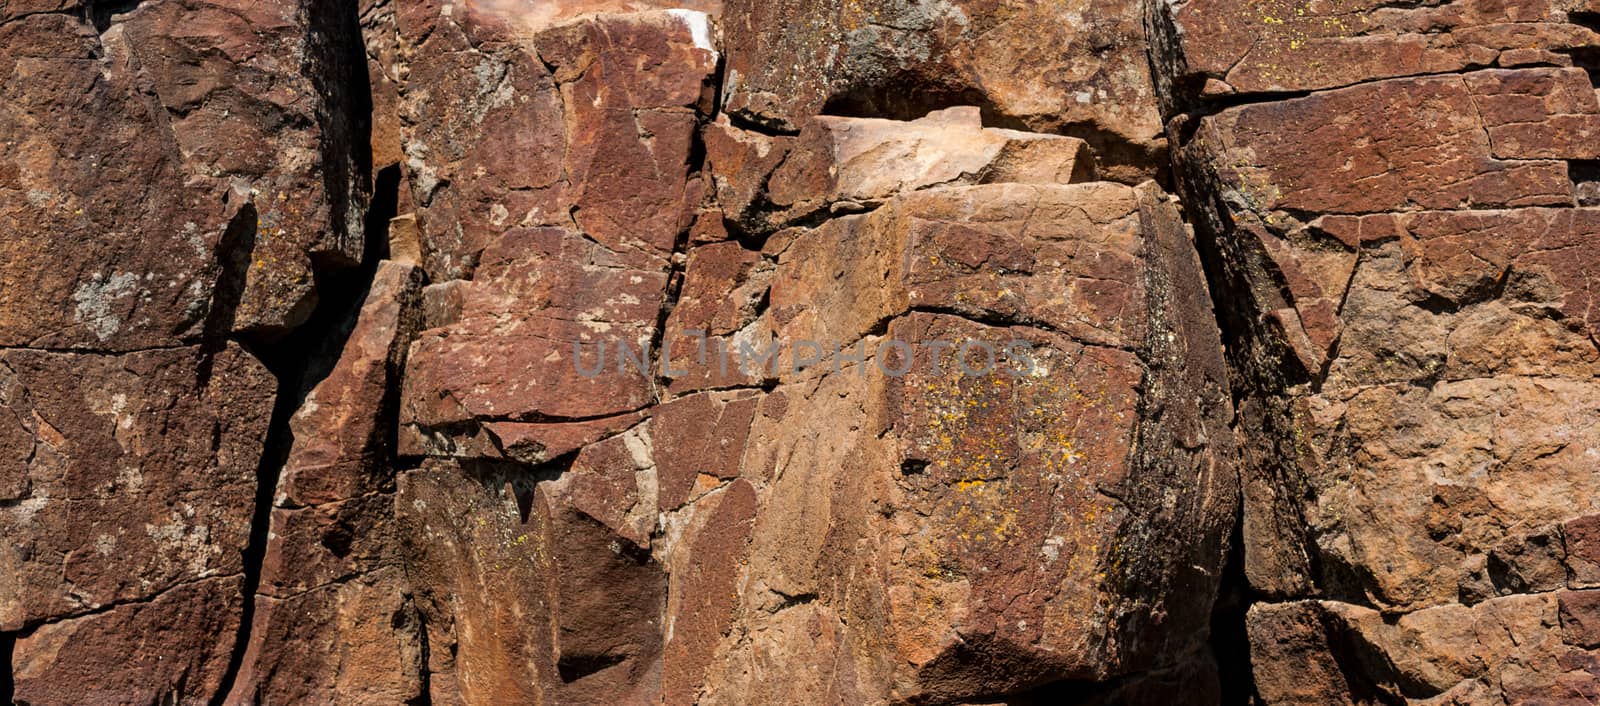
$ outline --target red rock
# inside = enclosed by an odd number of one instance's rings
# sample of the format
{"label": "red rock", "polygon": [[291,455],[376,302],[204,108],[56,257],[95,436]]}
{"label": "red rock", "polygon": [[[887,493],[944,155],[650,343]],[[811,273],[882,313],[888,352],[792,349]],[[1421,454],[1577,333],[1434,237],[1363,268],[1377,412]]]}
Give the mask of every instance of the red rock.
{"label": "red rock", "polygon": [[[366,0],[348,6],[194,0],[113,8],[44,0],[0,0],[0,231],[0,534],[0,633],[18,702],[857,703],[1586,703],[1600,698],[1594,449],[1600,448],[1600,304],[1595,297],[1600,102],[1594,96],[1594,2],[1101,3],[700,1],[672,8],[654,0]],[[741,358],[777,351],[759,370]]]}
{"label": "red rock", "polygon": [[662,698],[665,703],[676,704],[694,703],[716,656],[716,647],[733,625],[738,598],[738,568],[745,560],[744,554],[757,508],[755,491],[748,482],[736,480],[720,493],[716,506],[684,552],[695,559],[673,575],[669,600],[676,599],[677,605],[667,608],[673,622],[665,628],[668,639],[664,648]]}
{"label": "red rock", "polygon": [[146,601],[117,605],[106,610],[43,625],[17,641],[12,657],[16,702],[36,704],[162,702],[199,703],[218,690],[228,663],[239,618],[240,580],[236,577],[209,578],[174,587]]}
{"label": "red rock", "polygon": [[[0,351],[0,387],[8,418],[33,438],[27,462],[6,466],[4,485],[13,491],[0,512],[4,535],[15,538],[0,555],[0,625],[9,630],[97,611],[116,604],[147,600],[199,579],[235,577],[243,571],[241,556],[250,528],[256,468],[274,394],[274,382],[261,365],[234,346],[215,355],[208,380],[196,380],[202,357],[196,348],[102,355],[16,350]],[[76,643],[56,657],[64,665],[98,658],[71,651],[89,643]],[[187,610],[175,598],[172,610]]]}
{"label": "red rock", "polygon": [[1600,567],[1600,515],[1590,515],[1568,521],[1561,529],[1567,553],[1566,562],[1569,574],[1569,584],[1574,588],[1593,588],[1600,587]]}
{"label": "red rock", "polygon": [[279,478],[254,603],[253,619],[229,703],[329,701],[347,698],[405,701],[421,694],[423,645],[408,583],[400,570],[393,518],[393,479],[385,465],[390,453],[384,424],[394,422],[384,411],[393,409],[394,377],[404,365],[404,342],[416,329],[420,272],[411,266],[382,261],[376,270],[366,299],[333,369],[312,389],[289,424],[294,440]]}
{"label": "red rock", "polygon": [[806,118],[819,114],[872,116],[911,120],[936,109],[960,105],[982,105],[993,120],[1039,132],[1076,135],[1089,139],[1100,159],[1101,173],[1130,184],[1158,173],[1164,147],[1143,47],[1140,8],[1133,4],[1083,1],[1056,6],[968,0],[931,4],[889,0],[846,3],[726,1],[722,21],[728,42],[725,111],[744,120],[788,131],[800,130]]}
{"label": "red rock", "polygon": [[394,567],[282,598],[258,596],[252,635],[257,639],[244,654],[242,668],[229,703],[257,703],[280,700],[304,702],[337,699],[351,699],[398,704],[421,697],[422,656],[419,620],[409,598],[395,587],[405,584]]}
{"label": "red rock", "polygon": [[[427,273],[436,281],[470,276],[481,251],[506,226],[573,225],[617,253],[665,259],[688,216],[680,211],[688,184],[688,156],[706,81],[715,63],[703,14],[661,12],[591,17],[550,27],[522,40],[508,41],[513,21],[491,7],[457,18],[425,3],[407,3],[397,14],[404,52],[410,52],[408,85],[426,86],[427,90],[406,93],[401,106],[412,127],[405,135],[408,171],[422,229]],[[487,42],[486,51],[459,52]]]}
{"label": "red rock", "polygon": [[1580,69],[1531,69],[1524,71],[1492,71],[1467,74],[1466,79],[1493,146],[1493,157],[1509,159],[1600,159],[1600,104],[1585,72]]}
{"label": "red rock", "polygon": [[379,467],[384,461],[386,433],[382,412],[404,360],[404,342],[416,327],[420,273],[413,267],[385,261],[379,265],[355,325],[332,370],[309,394],[289,423],[295,440],[282,470],[276,502],[283,506],[304,506],[344,500],[383,490],[392,482]]}
{"label": "red rock", "polygon": [[1570,67],[1595,37],[1572,8],[1538,1],[1401,7],[1354,3],[1295,6],[1212,2],[1152,5],[1153,62],[1179,158],[1180,185],[1221,302],[1229,301],[1232,367],[1244,394],[1237,423],[1243,443],[1245,573],[1260,598],[1247,619],[1255,686],[1264,703],[1411,701],[1436,703],[1555,702],[1600,691],[1592,653],[1563,644],[1555,592],[1589,581],[1566,535],[1581,537],[1597,493],[1583,450],[1595,447],[1594,376],[1600,365],[1591,288],[1579,273],[1592,270],[1590,209],[1580,208],[1597,104],[1587,74]]}
{"label": "red rock", "polygon": [[737,478],[742,464],[746,438],[761,397],[751,392],[693,394],[673,400],[657,407],[654,413],[652,428],[654,455],[658,473],[659,507],[664,511],[674,510],[687,502],[698,478],[705,476],[725,480]]}
{"label": "red rock", "polygon": [[1471,2],[1446,5],[1391,6],[1375,0],[1358,0],[1305,6],[1286,2],[1252,5],[1220,0],[1208,0],[1196,3],[1163,3],[1153,6],[1171,37],[1169,50],[1181,59],[1182,72],[1165,78],[1192,81],[1192,75],[1222,79],[1240,92],[1288,92],[1341,87],[1380,78],[1458,72],[1500,61],[1503,66],[1517,61],[1519,50],[1538,47],[1554,51],[1578,49],[1595,41],[1594,31],[1568,22],[1569,7],[1545,0],[1521,0],[1509,3]]}
{"label": "red rock", "polygon": [[1561,619],[1566,642],[1576,646],[1593,649],[1600,648],[1600,592],[1592,591],[1577,591],[1560,593],[1560,603]]}
{"label": "red rock", "polygon": [[483,429],[489,434],[498,453],[493,454],[529,464],[539,464],[573,452],[633,426],[645,418],[643,413],[636,412],[590,421],[563,423],[537,423],[491,422],[483,424]]}
{"label": "red rock", "polygon": [[[1570,204],[1572,197],[1564,163],[1557,161],[1502,161],[1495,159],[1484,124],[1475,111],[1472,95],[1460,78],[1418,78],[1386,81],[1315,94],[1308,97],[1234,108],[1203,119],[1195,149],[1203,149],[1222,177],[1237,185],[1248,206],[1264,214],[1278,209],[1318,213],[1367,213],[1394,210],[1498,207]],[[1339,117],[1359,112],[1371,114],[1380,122],[1349,122]],[[1432,125],[1408,119],[1416,114],[1436,116]],[[1296,125],[1293,131],[1281,130],[1284,125]]]}
{"label": "red rock", "polygon": [[[0,249],[0,270],[9,284],[0,295],[0,345],[126,351],[191,342],[204,333],[219,337],[231,328],[276,335],[304,320],[315,301],[311,276],[315,256],[326,270],[353,263],[362,251],[361,217],[368,187],[352,155],[339,97],[317,91],[319,76],[342,76],[347,66],[308,45],[306,23],[324,21],[296,17],[290,4],[239,5],[186,2],[136,8],[98,34],[87,22],[67,13],[20,14],[1,31],[0,71],[15,77],[3,98],[15,108],[0,119],[9,158],[0,170],[0,227],[12,235]],[[69,241],[78,244],[71,256],[44,268],[36,257]]]}
{"label": "red rock", "polygon": [[521,523],[514,498],[506,497],[500,488],[488,488],[447,461],[400,474],[395,507],[402,526],[410,576],[416,584],[429,647],[428,681],[434,703],[487,703],[501,698],[534,703],[559,683],[550,637],[553,627],[546,576],[552,560],[537,537],[540,528]]}

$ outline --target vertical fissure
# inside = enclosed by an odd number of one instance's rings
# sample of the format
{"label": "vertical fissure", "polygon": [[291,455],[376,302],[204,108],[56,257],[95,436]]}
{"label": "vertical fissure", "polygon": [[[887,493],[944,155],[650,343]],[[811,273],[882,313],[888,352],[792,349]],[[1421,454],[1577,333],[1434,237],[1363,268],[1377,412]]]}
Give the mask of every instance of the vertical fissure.
{"label": "vertical fissure", "polygon": [[225,677],[213,703],[220,704],[232,690],[251,639],[257,592],[265,559],[273,504],[281,474],[294,441],[290,421],[312,389],[330,373],[352,330],[380,263],[387,255],[387,224],[397,208],[400,177],[398,167],[392,166],[379,172],[374,190],[375,194],[364,218],[365,240],[361,265],[353,270],[318,267],[314,273],[320,302],[306,323],[282,340],[269,345],[259,341],[241,340],[241,345],[264,364],[278,381],[277,394],[257,473],[257,487],[249,541],[245,553],[242,611],[239,630]]}
{"label": "vertical fissure", "polygon": [[[279,341],[266,341],[247,336],[235,336],[240,345],[259,360],[277,380],[276,396],[256,473],[256,488],[249,538],[243,555],[242,608],[230,659],[212,703],[217,706],[227,701],[234,689],[252,638],[260,583],[266,557],[274,496],[294,440],[289,422],[313,387],[330,373],[351,332],[381,261],[388,256],[388,223],[396,214],[401,173],[396,165],[371,174],[371,90],[356,5],[325,0],[308,0],[305,7],[310,23],[307,39],[312,48],[305,67],[327,107],[319,115],[324,183],[332,205],[330,226],[335,242],[329,251],[311,254],[317,305],[307,321]],[[348,244],[357,238],[362,243],[358,261],[352,264],[345,254]],[[350,215],[360,212],[360,224],[350,222]]]}
{"label": "vertical fissure", "polygon": [[1229,541],[1228,552],[1210,622],[1210,647],[1217,665],[1221,704],[1250,704],[1261,702],[1254,683],[1250,659],[1251,655],[1246,623],[1247,614],[1256,597],[1250,587],[1244,570],[1243,500],[1236,510],[1234,529]]}

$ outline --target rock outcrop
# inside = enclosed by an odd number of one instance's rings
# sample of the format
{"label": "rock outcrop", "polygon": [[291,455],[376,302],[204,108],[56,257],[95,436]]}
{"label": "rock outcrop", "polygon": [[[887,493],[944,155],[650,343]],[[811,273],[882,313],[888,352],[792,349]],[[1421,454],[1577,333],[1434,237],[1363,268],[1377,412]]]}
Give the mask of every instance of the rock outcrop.
{"label": "rock outcrop", "polygon": [[273,410],[297,362],[267,354],[319,308],[317,279],[357,266],[365,257],[370,165],[362,144],[369,112],[342,42],[356,39],[354,20],[331,3],[181,2],[119,6],[62,1],[0,4],[0,73],[6,76],[0,122],[0,403],[6,459],[0,473],[0,632],[8,666],[4,697],[24,703],[194,702],[207,700],[231,678],[241,622],[250,614],[247,593],[258,571],[252,550],[259,470],[271,450]]}
{"label": "rock outcrop", "polygon": [[1600,151],[1596,11],[1578,2],[1311,3],[692,0],[411,0],[123,3],[0,0],[0,326],[0,633],[0,703],[848,704],[1588,703],[1600,698],[1600,301]]}
{"label": "rock outcrop", "polygon": [[[771,134],[732,123],[714,102],[718,53],[704,14],[600,14],[533,31],[475,15],[441,21],[413,51],[424,56],[449,37],[480,47],[471,61],[438,62],[409,109],[432,116],[412,138],[409,170],[430,280],[400,399],[401,455],[428,459],[401,474],[397,508],[429,638],[431,698],[437,702],[693,703],[942,701],[994,699],[1067,679],[1151,689],[1172,675],[1215,680],[1204,636],[1236,505],[1226,373],[1202,275],[1175,205],[1158,187],[1095,182],[1092,150],[1079,138],[983,127],[979,108],[950,108],[913,121],[805,115],[796,135]],[[484,89],[478,104],[430,87],[471,83]]]}
{"label": "rock outcrop", "polygon": [[1235,366],[1244,464],[1244,568],[1257,601],[1247,618],[1255,687],[1265,703],[1583,703],[1600,694],[1594,643],[1579,626],[1592,621],[1584,544],[1566,538],[1600,511],[1600,477],[1593,470],[1600,430],[1596,300],[1592,285],[1600,211],[1591,208],[1589,165],[1600,148],[1600,102],[1585,66],[1599,38],[1582,9],[1552,3],[1423,5],[1257,6],[1193,2],[1153,5],[1150,22],[1179,176],[1219,298]]}

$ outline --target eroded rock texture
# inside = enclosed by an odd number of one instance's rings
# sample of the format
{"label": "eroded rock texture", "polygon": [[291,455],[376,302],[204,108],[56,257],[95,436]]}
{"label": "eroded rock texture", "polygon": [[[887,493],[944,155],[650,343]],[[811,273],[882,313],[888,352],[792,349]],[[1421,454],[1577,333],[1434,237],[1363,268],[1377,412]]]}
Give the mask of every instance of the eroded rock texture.
{"label": "eroded rock texture", "polygon": [[0,399],[5,459],[0,476],[0,628],[9,668],[4,696],[26,703],[198,703],[214,698],[232,677],[238,637],[258,568],[251,551],[259,470],[269,449],[274,403],[296,363],[271,354],[274,344],[306,323],[318,305],[317,278],[354,266],[364,257],[370,167],[363,145],[368,108],[344,44],[356,40],[354,20],[332,3],[179,2],[110,6],[72,2],[10,2],[0,5],[0,74],[6,76],[0,119]]}
{"label": "eroded rock texture", "polygon": [[[939,702],[996,699],[1072,679],[1107,700],[1137,688],[1205,702],[1215,672],[1204,638],[1236,501],[1226,376],[1202,275],[1176,206],[1157,186],[1096,182],[1092,148],[1076,137],[984,127],[979,107],[947,109],[909,121],[793,113],[794,135],[749,128],[717,106],[719,45],[709,16],[681,10],[599,15],[538,27],[489,12],[428,15],[412,28],[400,12],[400,35],[414,53],[402,103],[410,122],[408,169],[429,279],[399,401],[401,454],[428,460],[401,474],[397,507],[428,634],[430,696],[435,702],[662,703]],[[1022,340],[1038,351],[1035,368],[1001,357],[969,376],[950,352],[915,352],[928,340],[970,352]],[[774,352],[769,364],[740,358],[744,349]]]}
{"label": "eroded rock texture", "polygon": [[0,0],[0,429],[0,700],[22,703],[799,704],[1589,703],[1600,698],[1600,356],[1594,276],[1600,228],[1600,129],[1594,8],[1575,2],[1330,3],[652,0],[178,0],[137,4]]}
{"label": "eroded rock texture", "polygon": [[1600,695],[1594,641],[1581,627],[1593,621],[1585,530],[1600,507],[1600,476],[1594,472],[1600,418],[1594,277],[1600,211],[1593,210],[1589,166],[1600,148],[1600,106],[1589,74],[1596,40],[1588,8],[1573,3],[1253,5],[1193,2],[1152,5],[1151,28],[1181,183],[1208,258],[1233,352],[1244,455],[1244,567],[1258,600],[1247,619],[1255,687],[1267,703],[1586,703]]}

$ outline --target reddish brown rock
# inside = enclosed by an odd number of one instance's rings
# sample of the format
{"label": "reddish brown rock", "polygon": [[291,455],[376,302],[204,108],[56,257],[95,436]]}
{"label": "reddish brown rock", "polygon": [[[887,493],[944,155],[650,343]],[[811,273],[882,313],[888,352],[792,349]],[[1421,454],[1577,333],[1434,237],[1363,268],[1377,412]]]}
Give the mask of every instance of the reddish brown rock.
{"label": "reddish brown rock", "polygon": [[392,479],[382,465],[388,452],[385,410],[395,404],[397,378],[404,365],[407,341],[418,327],[420,274],[415,267],[386,261],[379,264],[352,329],[327,376],[312,389],[288,424],[295,439],[284,465],[275,503],[284,507],[310,506],[345,500],[392,488]]}
{"label": "reddish brown rock", "polygon": [[1093,180],[1094,162],[1085,142],[1080,139],[982,127],[979,109],[967,105],[936,111],[911,122],[823,116],[807,119],[782,164],[766,179],[766,203],[779,211],[772,217],[780,226],[815,217],[824,209],[842,213],[873,208],[891,195],[928,188],[986,183],[1027,183],[1060,184]]}
{"label": "reddish brown rock", "polygon": [[[837,350],[807,371],[785,374],[750,432],[742,474],[766,501],[754,522],[747,589],[698,701],[705,703],[822,699],[971,700],[1012,693],[1051,679],[1102,680],[1147,669],[1202,632],[1210,599],[1189,603],[1156,587],[1134,603],[1118,597],[1115,575],[1131,570],[1144,587],[1188,585],[1209,596],[1203,574],[1188,573],[1221,547],[1233,477],[1216,464],[1210,444],[1227,445],[1218,399],[1199,407],[1174,402],[1169,432],[1187,436],[1195,455],[1169,455],[1181,445],[1150,438],[1151,456],[1130,454],[1143,376],[1163,378],[1162,389],[1203,389],[1221,377],[1219,349],[1150,349],[1149,315],[1205,340],[1206,309],[1165,308],[1198,283],[1198,267],[1184,253],[1182,229],[1154,190],[1091,183],[1077,186],[1003,186],[935,190],[896,197],[873,214],[836,220],[801,235],[779,258],[770,314],[784,323],[784,340],[864,341],[865,360],[849,361]],[[1072,322],[1073,315],[1035,313],[1055,302],[1075,269],[1098,261],[1115,273],[1119,256],[1130,266],[1123,286],[1100,295],[1122,301],[1117,319],[1082,308],[1084,340],[1025,326],[1026,321]],[[953,350],[936,365],[927,349],[908,359],[892,345],[946,341],[977,359],[977,341],[997,350],[1018,339],[1031,343],[1033,370],[1019,375],[1017,357],[995,359],[981,375],[965,375]],[[1144,368],[1136,356],[1112,345],[1192,358],[1187,381]],[[1196,483],[1183,510],[1157,511],[1144,495],[1170,482]],[[1188,560],[1142,553],[1136,569],[1125,551],[1177,531],[1176,546],[1194,548]],[[1001,258],[962,259],[960,249],[977,241],[986,253],[1038,252],[1026,267]],[[991,290],[1010,289],[1012,306],[999,311],[967,296]],[[867,279],[834,290],[833,273],[841,271]],[[916,310],[971,311],[980,322]],[[800,652],[789,646],[819,640],[818,646]],[[1130,268],[1145,257],[1155,270]],[[940,289],[953,275],[972,278]],[[1170,521],[1190,517],[1182,531]]]}
{"label": "reddish brown rock", "polygon": [[[1313,5],[1279,0],[1255,4],[1216,0],[1196,2],[1152,2],[1158,46],[1168,43],[1156,58],[1158,84],[1167,81],[1199,86],[1205,78],[1215,82],[1219,90],[1204,93],[1278,93],[1331,88],[1391,77],[1458,72],[1499,63],[1504,66],[1521,64],[1528,49],[1542,49],[1565,59],[1600,39],[1577,19],[1583,11],[1577,4],[1544,0],[1522,0],[1506,3],[1480,1],[1396,6],[1376,0],[1351,0]],[[1186,98],[1169,91],[1162,100]]]}
{"label": "reddish brown rock", "polygon": [[934,109],[960,105],[982,105],[993,124],[1084,137],[1095,148],[1103,174],[1131,184],[1162,171],[1164,142],[1148,72],[1138,4],[1083,1],[1061,4],[1014,3],[983,0],[828,2],[738,0],[726,2],[722,22],[728,41],[724,110],[737,117],[784,131],[798,131],[809,116],[823,114],[915,119]]}
{"label": "reddish brown rock", "polygon": [[491,703],[501,699],[537,704],[559,682],[550,640],[553,628],[548,587],[543,578],[550,569],[551,556],[535,535],[538,528],[521,522],[516,500],[494,476],[470,476],[454,464],[434,462],[425,468],[400,474],[395,508],[402,527],[409,576],[417,588],[429,648],[427,668],[431,699],[434,703]]}
{"label": "reddish brown rock", "polygon": [[698,500],[701,504],[714,504],[715,509],[699,513],[705,520],[692,535],[692,544],[684,547],[679,565],[673,567],[666,612],[672,622],[664,626],[667,637],[663,655],[662,702],[672,704],[694,703],[718,654],[717,645],[732,628],[739,595],[738,579],[757,506],[755,491],[748,482],[737,480],[712,495]]}
{"label": "reddish brown rock", "polygon": [[243,654],[244,665],[229,702],[238,703],[303,702],[336,698],[368,702],[403,703],[420,698],[423,670],[419,619],[408,598],[392,588],[404,581],[395,568],[361,575],[284,598],[257,597],[252,647]]}
{"label": "reddish brown rock", "polygon": [[[0,5],[0,230],[0,479],[0,526],[16,546],[0,554],[0,631],[18,701],[578,703],[1056,703],[1586,703],[1600,697],[1596,448],[1600,448],[1600,311],[1592,284],[1600,226],[1593,8],[1575,2],[1321,3],[750,2],[412,0],[248,6],[192,0],[119,9],[25,0]],[[1170,138],[1181,207],[1153,184],[1123,185],[1165,175]],[[358,317],[342,320],[343,290],[367,290]]]}
{"label": "reddish brown rock", "polygon": [[[1593,672],[1597,654],[1584,650],[1578,618],[1587,595],[1576,593],[1510,596],[1469,607],[1453,605],[1417,611],[1392,621],[1367,608],[1325,600],[1257,606],[1251,610],[1249,621],[1259,694],[1267,703],[1366,703],[1397,700],[1448,703],[1484,703],[1499,693],[1512,702],[1540,702],[1549,699],[1584,700],[1600,693],[1600,681]],[[1563,641],[1563,625],[1570,639]]]}
{"label": "reddish brown rock", "polygon": [[[250,529],[256,470],[274,394],[274,382],[261,365],[234,346],[215,355],[208,380],[196,379],[203,355],[191,348],[104,355],[15,350],[0,352],[0,389],[8,423],[32,438],[27,457],[9,462],[3,473],[8,496],[0,513],[0,524],[11,541],[0,557],[0,627],[12,631],[154,597],[200,579],[236,577],[243,571],[241,557]],[[59,664],[92,663],[99,656],[75,651],[90,643],[75,643],[54,655]],[[174,599],[172,610],[188,610]]]}
{"label": "reddish brown rock", "polygon": [[[7,345],[118,350],[170,345],[235,328],[275,335],[303,321],[314,303],[313,258],[327,269],[352,264],[362,251],[361,215],[366,205],[366,167],[356,159],[351,97],[320,90],[323,81],[341,82],[350,70],[330,45],[354,35],[329,12],[296,17],[296,5],[189,2],[146,6],[113,18],[103,10],[20,14],[6,22],[0,70],[13,77],[0,118],[0,131],[10,148],[0,175],[0,226],[13,235],[0,253],[8,285],[1,297],[0,343]],[[53,267],[38,267],[37,254],[56,251],[69,239],[79,247]],[[306,39],[311,25],[337,39],[317,45]]]}
{"label": "reddish brown rock", "polygon": [[[1586,566],[1564,536],[1570,526],[1582,547],[1584,519],[1599,511],[1590,450],[1599,445],[1595,384],[1600,362],[1592,286],[1594,212],[1583,204],[1597,105],[1587,73],[1575,68],[1595,36],[1576,6],[1539,2],[1514,4],[1253,6],[1207,2],[1152,5],[1153,56],[1179,163],[1180,183],[1221,298],[1241,399],[1238,425],[1244,442],[1244,568],[1260,599],[1247,619],[1255,684],[1266,703],[1458,703],[1581,702],[1597,690],[1593,655],[1564,643],[1553,595],[1569,586],[1588,585]],[[1262,93],[1309,91],[1280,99]]]}
{"label": "reddish brown rock", "polygon": [[399,566],[398,540],[393,524],[393,481],[386,427],[394,423],[396,377],[404,365],[405,341],[417,328],[420,274],[414,266],[379,263],[364,303],[332,370],[310,392],[288,425],[294,437],[278,481],[253,607],[253,619],[229,703],[367,700],[402,702],[421,695],[424,645],[409,586]]}
{"label": "reddish brown rock", "polygon": [[400,6],[396,17],[410,68],[401,109],[411,129],[405,134],[408,171],[422,229],[427,273],[436,281],[471,276],[482,250],[507,227],[557,225],[580,229],[610,251],[653,266],[662,264],[688,219],[683,207],[688,181],[688,157],[708,79],[715,62],[706,15],[694,11],[591,16],[544,29],[533,35],[519,35],[518,19],[467,4],[462,14],[442,13],[436,3],[408,2]]}
{"label": "reddish brown rock", "polygon": [[747,436],[760,401],[760,395],[747,391],[726,393],[704,393],[677,398],[654,409],[652,429],[654,454],[658,472],[659,507],[664,511],[675,510],[688,501],[701,481],[725,481],[738,477],[745,449]]}
{"label": "reddish brown rock", "polygon": [[[509,231],[484,253],[485,262],[475,279],[456,288],[457,304],[449,317],[421,334],[411,350],[402,403],[401,423],[438,428],[471,420],[528,422],[584,420],[633,412],[652,402],[652,358],[649,349],[668,278],[664,270],[637,266],[575,232],[554,228]],[[519,318],[507,319],[506,311],[518,311]],[[507,371],[515,371],[515,379],[505,379]]]}
{"label": "reddish brown rock", "polygon": [[219,689],[229,661],[240,610],[240,581],[236,576],[195,581],[158,594],[152,600],[118,605],[106,610],[43,625],[16,642],[12,663],[16,703],[202,703]]}
{"label": "reddish brown rock", "polygon": [[[1479,117],[1468,83],[1457,77],[1392,80],[1317,94],[1307,97],[1235,108],[1203,119],[1191,149],[1201,151],[1246,207],[1264,214],[1279,210],[1317,214],[1382,212],[1396,210],[1475,208],[1572,204],[1572,188],[1565,163],[1554,160],[1497,160],[1485,120]],[[1390,116],[1437,115],[1433,124],[1398,118],[1378,123],[1350,121],[1342,117],[1359,112]]]}

